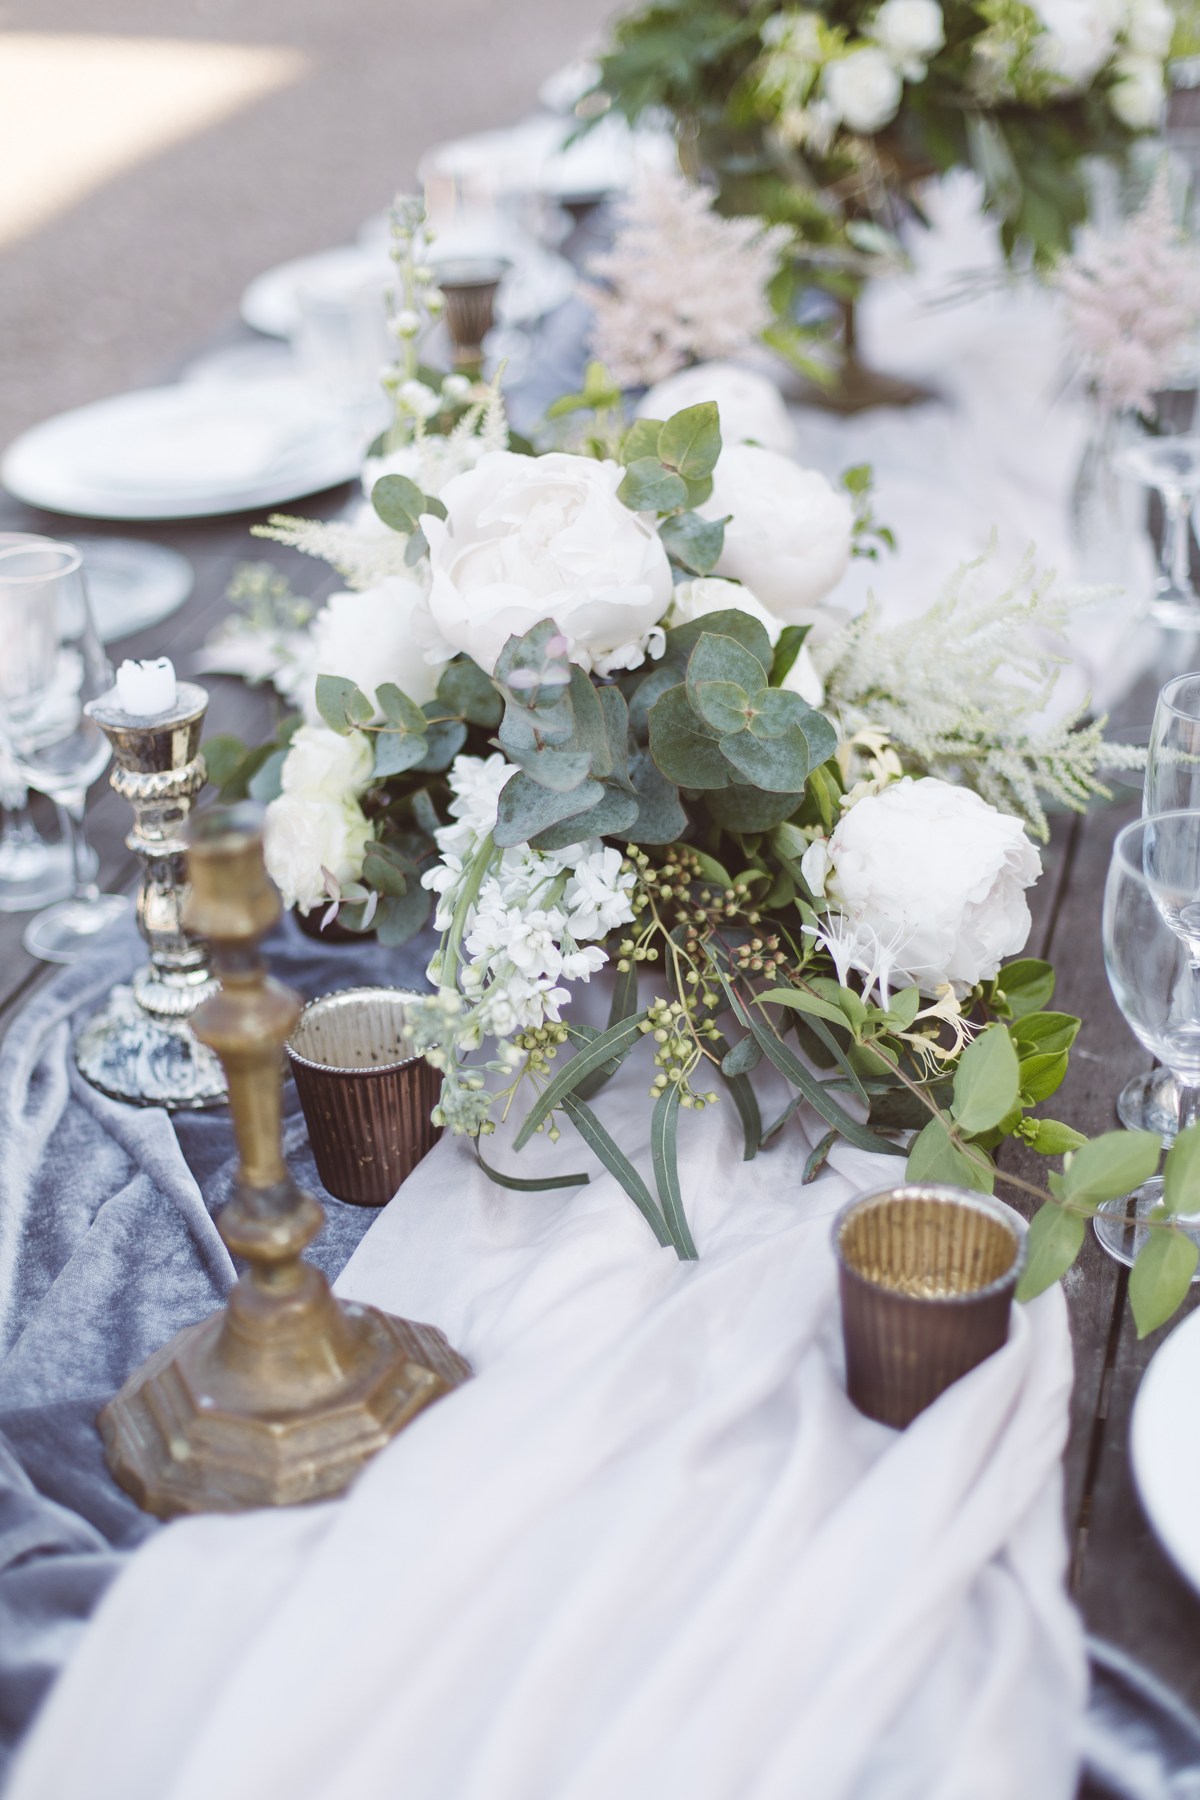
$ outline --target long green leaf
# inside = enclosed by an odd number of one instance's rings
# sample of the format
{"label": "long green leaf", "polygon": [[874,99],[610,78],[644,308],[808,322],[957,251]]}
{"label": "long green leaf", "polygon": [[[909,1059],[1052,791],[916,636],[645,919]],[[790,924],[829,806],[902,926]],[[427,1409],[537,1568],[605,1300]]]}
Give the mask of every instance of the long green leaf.
{"label": "long green leaf", "polygon": [[696,1260],[697,1254],[685,1214],[679,1182],[676,1140],[680,1096],[678,1084],[670,1082],[654,1106],[651,1124],[652,1161],[661,1205],[674,1244],[681,1260]]}
{"label": "long green leaf", "polygon": [[[631,1016],[637,1009],[637,965],[631,964],[629,970],[618,974],[614,988],[608,1023],[610,1029]],[[626,1052],[619,1052],[578,1083],[574,1091],[581,1100],[589,1101],[597,1095],[617,1071]],[[591,1029],[577,1025],[572,1031],[592,1042],[599,1034]]]}
{"label": "long green leaf", "polygon": [[641,1176],[588,1106],[573,1093],[566,1093],[561,1102],[562,1108],[589,1146],[624,1189],[648,1223],[660,1245],[674,1247],[672,1236],[658,1207]]}
{"label": "long green leaf", "polygon": [[475,1155],[480,1167],[492,1181],[508,1189],[524,1192],[537,1192],[589,1184],[590,1176],[585,1172],[542,1178],[521,1178],[507,1175],[488,1164],[476,1144]]}
{"label": "long green leaf", "polygon": [[717,971],[736,1016],[758,1039],[766,1056],[829,1124],[835,1127],[847,1141],[864,1150],[892,1155],[904,1155],[903,1151],[852,1118],[778,1037],[775,1033],[752,1017],[741,1004],[724,974]]}
{"label": "long green leaf", "polygon": [[[722,1067],[722,1073],[732,1095],[742,1123],[744,1138],[744,1161],[752,1160],[761,1146],[763,1139],[761,1115],[752,1084],[745,1072],[727,1073]],[[714,1048],[723,1061],[731,1054],[725,1038],[717,1037],[712,1040]],[[740,1042],[753,1042],[751,1038]]]}
{"label": "long green leaf", "polygon": [[521,1149],[542,1121],[589,1075],[616,1054],[625,1055],[642,1035],[638,1028],[646,1016],[644,1011],[639,1013],[600,1034],[579,1051],[544,1089],[523,1122],[515,1140],[515,1148]]}

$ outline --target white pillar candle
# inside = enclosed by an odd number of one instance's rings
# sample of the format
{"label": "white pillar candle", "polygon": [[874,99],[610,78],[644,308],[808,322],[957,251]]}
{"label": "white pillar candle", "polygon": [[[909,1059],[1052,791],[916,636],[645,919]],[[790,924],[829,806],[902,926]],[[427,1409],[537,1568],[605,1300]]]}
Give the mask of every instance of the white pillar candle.
{"label": "white pillar candle", "polygon": [[115,674],[119,707],[129,716],[147,718],[162,714],[172,709],[176,701],[176,681],[173,663],[167,657],[142,661],[124,660]]}

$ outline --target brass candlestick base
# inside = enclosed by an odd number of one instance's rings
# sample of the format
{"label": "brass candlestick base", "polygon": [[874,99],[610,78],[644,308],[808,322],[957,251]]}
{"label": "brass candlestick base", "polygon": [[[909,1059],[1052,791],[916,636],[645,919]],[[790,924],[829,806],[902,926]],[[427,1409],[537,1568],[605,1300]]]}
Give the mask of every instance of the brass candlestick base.
{"label": "brass candlestick base", "polygon": [[223,1105],[227,1093],[219,1060],[192,1032],[189,1019],[216,990],[207,945],[186,931],[181,920],[187,886],[183,830],[194,799],[207,780],[199,744],[208,697],[203,687],[180,682],[175,707],[153,719],[130,717],[116,703],[116,691],[90,703],[87,710],[112,743],[115,764],[110,785],[134,807],[134,827],[125,842],[142,860],[143,876],[137,900],[138,924],[150,949],[150,962],[133,977],[132,986],[115,987],[103,1009],[84,1025],[76,1045],[76,1061],[85,1078],[108,1095],[131,1104],[163,1106],[172,1111]]}
{"label": "brass candlestick base", "polygon": [[324,1210],[291,1179],[281,1155],[282,1048],[301,1011],[299,996],[267,977],[257,946],[281,910],[263,866],[261,834],[242,808],[197,822],[189,858],[192,889],[187,922],[210,939],[222,988],[197,1014],[193,1028],[224,1064],[240,1158],[235,1194],[218,1219],[229,1251],[248,1264],[223,1310],[180,1333],[141,1368],[98,1417],[108,1461],[118,1481],[149,1511],[162,1515],[298,1503],[338,1494],[373,1455],[426,1405],[470,1377],[470,1368],[438,1331],[334,1298],[322,1273],[303,1261],[301,1253],[323,1227]]}

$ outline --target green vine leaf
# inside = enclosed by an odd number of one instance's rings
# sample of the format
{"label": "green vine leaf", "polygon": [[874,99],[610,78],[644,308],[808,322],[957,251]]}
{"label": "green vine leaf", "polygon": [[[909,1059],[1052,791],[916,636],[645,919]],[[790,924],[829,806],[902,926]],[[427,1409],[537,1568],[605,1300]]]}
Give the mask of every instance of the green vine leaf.
{"label": "green vine leaf", "polygon": [[1017,1103],[1019,1087],[1019,1063],[1011,1038],[1003,1025],[993,1024],[972,1041],[961,1055],[954,1075],[952,1113],[955,1122],[965,1134],[974,1135],[993,1129],[1011,1112]]}
{"label": "green vine leaf", "polygon": [[1174,1214],[1200,1211],[1200,1124],[1193,1124],[1179,1133],[1171,1147],[1165,1163],[1163,1203],[1168,1213]]}
{"label": "green vine leaf", "polygon": [[1093,1210],[1101,1201],[1118,1198],[1137,1189],[1157,1171],[1161,1141],[1156,1133],[1141,1131],[1111,1131],[1088,1142],[1065,1159],[1062,1178],[1064,1198],[1073,1206]]}
{"label": "green vine leaf", "polygon": [[1129,1280],[1129,1297],[1139,1340],[1167,1321],[1187,1297],[1200,1255],[1200,1245],[1181,1229],[1151,1230],[1134,1263]]}
{"label": "green vine leaf", "polygon": [[1067,1212],[1052,1200],[1041,1206],[1030,1223],[1027,1262],[1016,1290],[1016,1298],[1021,1301],[1031,1300],[1057,1282],[1072,1265],[1082,1245],[1087,1222],[1082,1215]]}
{"label": "green vine leaf", "polygon": [[969,1157],[953,1140],[945,1121],[939,1116],[931,1118],[913,1142],[908,1155],[905,1179],[911,1183],[945,1183],[991,1194],[994,1184],[994,1172],[979,1152]]}

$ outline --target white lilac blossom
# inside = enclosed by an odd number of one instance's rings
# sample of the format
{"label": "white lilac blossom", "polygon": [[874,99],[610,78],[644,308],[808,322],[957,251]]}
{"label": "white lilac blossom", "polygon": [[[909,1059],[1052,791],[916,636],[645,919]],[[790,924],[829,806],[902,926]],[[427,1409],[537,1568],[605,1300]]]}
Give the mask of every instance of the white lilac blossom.
{"label": "white lilac blossom", "polygon": [[889,987],[912,984],[931,994],[949,983],[959,995],[998,972],[1002,960],[1023,949],[1032,923],[1024,892],[1041,876],[1041,859],[1020,821],[993,808],[971,790],[934,779],[905,778],[859,800],[844,813],[828,840],[816,839],[802,858],[803,877],[837,925],[825,928],[831,955],[876,981],[885,999]]}
{"label": "white lilac blossom", "polygon": [[590,262],[587,273],[594,278],[583,290],[595,313],[591,349],[623,386],[650,385],[690,363],[737,356],[755,343],[774,316],[765,292],[791,239],[791,232],[748,217],[723,217],[713,210],[713,194],[669,170],[643,174],[619,209],[613,247]]}
{"label": "white lilac blossom", "polygon": [[800,468],[787,458],[749,444],[723,447],[713,474],[713,493],[696,511],[708,519],[728,519],[716,574],[742,581],[780,620],[789,621],[824,597],[846,572],[852,549],[854,515],[848,496],[837,492],[820,472]]}
{"label": "white lilac blossom", "polygon": [[681,410],[706,402],[717,404],[723,444],[750,442],[784,455],[790,455],[795,448],[795,431],[785,403],[775,383],[761,373],[732,362],[710,361],[674,373],[652,387],[637,405],[637,416],[665,421]]}
{"label": "white lilac blossom", "polygon": [[1151,412],[1155,390],[1167,385],[1179,356],[1200,324],[1200,255],[1175,222],[1164,168],[1141,209],[1111,234],[1083,233],[1077,253],[1060,265],[1054,283],[1063,297],[1076,357],[1106,406]]}
{"label": "white lilac blossom", "polygon": [[616,496],[625,472],[618,464],[560,452],[533,458],[500,451],[483,457],[474,469],[451,480],[441,492],[447,518],[423,517],[432,574],[429,603],[434,622],[449,646],[466,653],[490,674],[509,636],[522,635],[543,619],[552,618],[568,641],[570,658],[592,673],[635,667],[644,659],[648,637],[670,604],[672,586],[669,562],[653,517],[632,513]]}
{"label": "white lilac blossom", "polygon": [[633,920],[631,894],[636,878],[619,851],[594,838],[554,852],[539,852],[526,845],[500,850],[491,842],[500,791],[514,768],[499,754],[485,758],[458,756],[449,774],[451,823],[436,832],[440,862],[423,877],[423,885],[438,896],[433,924],[445,935],[428,972],[440,991],[427,1005],[421,1046],[438,1045],[445,1079],[441,1115],[454,1130],[479,1131],[488,1110],[481,1089],[464,1087],[458,1058],[479,1048],[487,1038],[503,1039],[558,1023],[571,998],[569,983],[589,980],[608,960],[601,943],[610,931]]}

